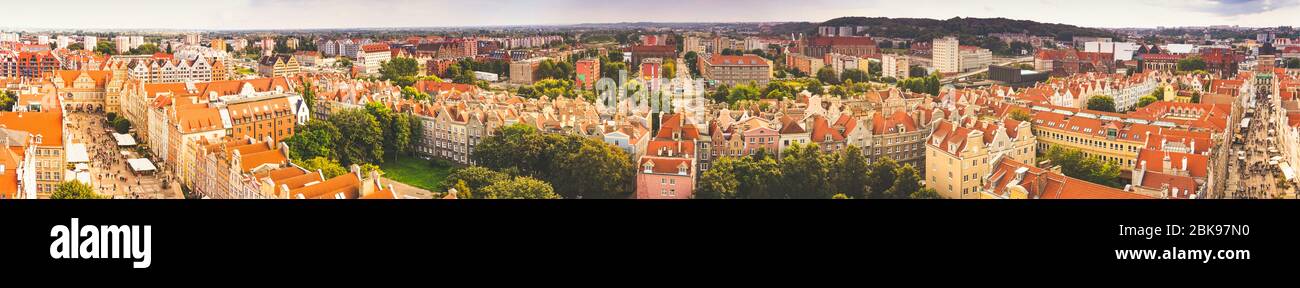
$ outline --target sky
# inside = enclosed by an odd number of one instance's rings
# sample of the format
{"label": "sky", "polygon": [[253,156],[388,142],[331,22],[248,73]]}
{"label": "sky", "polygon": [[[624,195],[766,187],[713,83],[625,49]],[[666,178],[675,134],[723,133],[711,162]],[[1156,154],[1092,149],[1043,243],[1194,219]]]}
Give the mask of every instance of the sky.
{"label": "sky", "polygon": [[421,27],[499,26],[629,22],[720,22],[823,21],[842,16],[907,17],[945,19],[955,17],[1000,17],[1106,28],[1176,26],[1232,25],[1265,27],[1300,24],[1300,0],[957,0],[560,0],[166,0],[60,0],[57,5],[45,1],[0,0],[0,7],[7,11],[0,16],[0,27],[15,28],[149,29],[154,28],[214,30]]}

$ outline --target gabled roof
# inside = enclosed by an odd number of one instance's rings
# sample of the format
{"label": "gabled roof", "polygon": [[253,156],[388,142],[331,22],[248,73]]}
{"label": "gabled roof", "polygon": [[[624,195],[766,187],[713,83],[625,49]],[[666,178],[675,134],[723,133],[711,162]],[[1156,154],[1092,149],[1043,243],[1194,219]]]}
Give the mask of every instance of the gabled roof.
{"label": "gabled roof", "polygon": [[995,164],[985,188],[990,194],[1006,196],[1012,186],[1024,188],[1028,195],[1028,199],[1154,199],[1148,196],[1130,192],[1065,176],[1058,173],[1027,165],[1013,159],[1003,157]]}

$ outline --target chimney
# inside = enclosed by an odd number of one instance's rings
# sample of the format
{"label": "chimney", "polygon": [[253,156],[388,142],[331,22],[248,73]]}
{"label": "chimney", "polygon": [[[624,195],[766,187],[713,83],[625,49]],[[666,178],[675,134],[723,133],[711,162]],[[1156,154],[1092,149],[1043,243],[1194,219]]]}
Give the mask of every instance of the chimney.
{"label": "chimney", "polygon": [[1183,157],[1181,162],[1182,166],[1181,171],[1184,173],[1188,173],[1188,159],[1187,157]]}

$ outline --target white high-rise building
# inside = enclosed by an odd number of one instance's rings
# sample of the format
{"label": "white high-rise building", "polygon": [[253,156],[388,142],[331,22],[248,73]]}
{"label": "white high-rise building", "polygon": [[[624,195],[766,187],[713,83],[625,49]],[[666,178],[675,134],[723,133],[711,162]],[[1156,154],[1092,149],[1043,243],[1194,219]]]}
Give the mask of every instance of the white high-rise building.
{"label": "white high-rise building", "polygon": [[131,36],[130,39],[130,48],[134,49],[139,47],[144,44],[145,44],[144,37],[142,36]]}
{"label": "white high-rise building", "polygon": [[114,40],[115,48],[118,53],[125,53],[131,49],[130,37],[126,36],[117,36]]}
{"label": "white high-rise building", "polygon": [[987,68],[992,62],[992,54],[990,50],[974,46],[959,46],[959,53],[960,71],[962,72]]}
{"label": "white high-rise building", "polygon": [[188,34],[186,35],[185,36],[184,41],[186,45],[199,45],[201,40],[201,39],[200,35],[196,34]]}
{"label": "white high-rise building", "polygon": [[5,34],[0,34],[0,42],[18,42],[20,38],[20,34],[16,33],[3,33]]}
{"label": "white high-rise building", "polygon": [[882,57],[882,77],[891,77],[895,79],[904,79],[910,76],[910,63],[909,58],[905,55],[884,54]]}
{"label": "white high-rise building", "polygon": [[38,35],[37,38],[37,44],[42,45],[49,45],[50,41],[50,37],[47,35]]}
{"label": "white high-rise building", "polygon": [[92,50],[92,51],[96,48],[97,44],[97,37],[95,36],[84,36],[83,39],[83,48],[86,50]]}
{"label": "white high-rise building", "polygon": [[62,36],[57,36],[57,48],[67,48],[71,43],[72,42],[70,37],[61,35]]}
{"label": "white high-rise building", "polygon": [[932,53],[933,65],[936,70],[941,73],[956,73],[960,72],[961,66],[960,64],[959,43],[958,39],[954,37],[945,37],[932,40]]}

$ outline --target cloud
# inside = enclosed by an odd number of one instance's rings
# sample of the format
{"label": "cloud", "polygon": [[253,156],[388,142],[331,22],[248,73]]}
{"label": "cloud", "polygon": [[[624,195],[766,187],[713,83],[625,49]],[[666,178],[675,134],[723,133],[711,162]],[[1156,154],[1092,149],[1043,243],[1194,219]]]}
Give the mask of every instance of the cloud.
{"label": "cloud", "polygon": [[1160,2],[1162,6],[1173,7],[1220,16],[1233,17],[1259,14],[1282,9],[1292,8],[1300,6],[1300,0],[1199,0],[1187,1],[1165,0]]}

